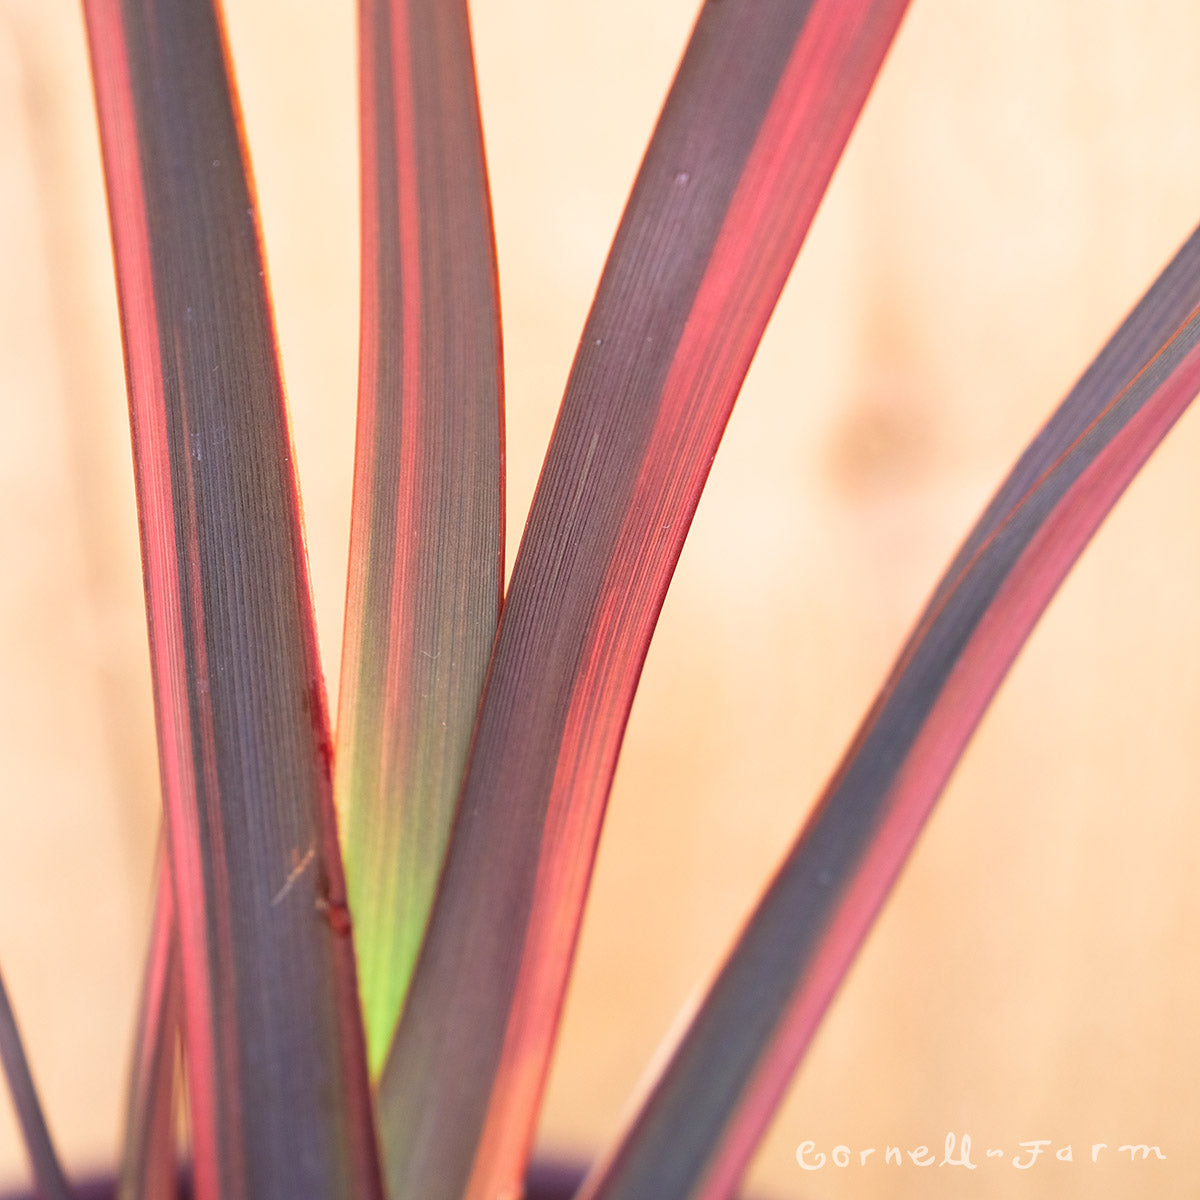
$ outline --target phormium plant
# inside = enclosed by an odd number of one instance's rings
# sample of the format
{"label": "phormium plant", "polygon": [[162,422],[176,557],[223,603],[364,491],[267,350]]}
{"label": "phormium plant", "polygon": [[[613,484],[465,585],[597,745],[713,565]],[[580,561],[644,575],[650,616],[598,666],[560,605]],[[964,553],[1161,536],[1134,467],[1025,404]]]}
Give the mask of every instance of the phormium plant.
{"label": "phormium plant", "polygon": [[[639,173],[584,329],[510,580],[504,581],[502,376],[498,284],[466,6],[463,0],[363,0],[360,8],[363,252],[359,400],[345,644],[336,723],[326,711],[285,408],[254,201],[218,13],[208,0],[85,0],[127,369],[166,836],[130,1093],[119,1193],[129,1199],[172,1195],[177,1185],[175,1098],[185,1079],[192,1173],[199,1197],[489,1198],[520,1195],[609,788],[647,645],[729,412],[768,318],[905,9],[904,0],[711,0],[703,6]],[[847,753],[626,1130],[580,1188],[584,1200],[730,1196],[789,1079],[975,726],[1030,630],[1095,529],[1200,386],[1200,241],[1189,240],[1021,456],[944,574]],[[0,1045],[40,1188],[47,1197],[71,1194],[47,1135],[6,1000],[0,1008]]]}

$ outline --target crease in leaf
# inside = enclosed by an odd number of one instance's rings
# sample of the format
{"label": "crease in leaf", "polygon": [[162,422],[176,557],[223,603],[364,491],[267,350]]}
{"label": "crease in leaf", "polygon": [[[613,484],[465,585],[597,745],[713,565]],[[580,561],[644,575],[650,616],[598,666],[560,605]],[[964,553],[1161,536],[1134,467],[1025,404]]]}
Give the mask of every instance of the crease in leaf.
{"label": "crease in leaf", "polygon": [[582,1189],[580,1200],[718,1199],[729,1196],[982,714],[1050,599],[1116,500],[1200,389],[1200,237],[1196,231],[1014,467],[947,571],[853,743],[626,1134]]}
{"label": "crease in leaf", "polygon": [[335,789],[343,825],[350,908],[353,913],[370,1067],[378,1075],[392,1038],[437,883],[498,619],[503,563],[502,374],[495,250],[465,0],[363,0],[360,9],[363,211],[362,319],[357,447]]}
{"label": "crease in leaf", "polygon": [[392,1200],[515,1195],[528,1152],[613,769],[650,635],[728,414],[772,308],[903,13],[904,0],[820,0],[810,5],[727,0],[703,6],[636,182],[583,333],[506,598],[445,869],[396,1040],[380,1081],[378,1106]]}
{"label": "crease in leaf", "polygon": [[287,422],[256,218],[220,20],[210,0],[84,0],[109,205],[128,387],[162,785],[184,995],[184,1027],[196,1190],[202,1200],[269,1200],[309,1196],[382,1197],[355,971],[332,798],[331,751]]}

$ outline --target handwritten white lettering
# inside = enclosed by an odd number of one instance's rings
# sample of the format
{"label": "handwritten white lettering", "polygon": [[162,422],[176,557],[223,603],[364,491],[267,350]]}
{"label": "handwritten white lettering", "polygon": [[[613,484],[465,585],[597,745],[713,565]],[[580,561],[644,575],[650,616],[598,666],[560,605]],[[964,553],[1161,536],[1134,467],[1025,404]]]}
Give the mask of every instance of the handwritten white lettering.
{"label": "handwritten white lettering", "polygon": [[[1010,1146],[981,1144],[986,1148],[976,1153],[970,1132],[952,1130],[945,1133],[941,1158],[925,1143],[911,1145],[886,1143],[881,1146],[854,1146],[847,1142],[839,1142],[823,1150],[813,1138],[801,1141],[794,1152],[797,1163],[804,1171],[819,1171],[830,1165],[839,1169],[912,1166],[922,1168],[934,1165],[970,1171],[978,1170],[981,1164],[974,1156],[980,1152],[987,1165],[1006,1165],[1020,1171],[1039,1170],[1043,1159],[1072,1164],[1077,1163],[1073,1142],[1057,1142],[1050,1139],[1032,1139]],[[1158,1145],[1150,1143],[1124,1143],[1114,1152],[1127,1157],[1129,1162],[1147,1165],[1166,1160],[1167,1156]],[[1109,1142],[1090,1142],[1090,1154],[1080,1160],[1097,1165],[1110,1146]]]}

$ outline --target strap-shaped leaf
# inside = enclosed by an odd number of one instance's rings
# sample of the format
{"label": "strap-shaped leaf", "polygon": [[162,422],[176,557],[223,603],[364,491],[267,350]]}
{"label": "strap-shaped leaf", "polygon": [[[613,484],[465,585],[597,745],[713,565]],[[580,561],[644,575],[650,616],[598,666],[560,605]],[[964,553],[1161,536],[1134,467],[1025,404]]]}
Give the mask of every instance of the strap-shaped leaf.
{"label": "strap-shaped leaf", "polygon": [[1112,505],[1200,388],[1200,230],[1184,247],[1026,451],[950,566],[851,747],[623,1141],[581,1192],[582,1200],[718,1199],[731,1194],[788,1081],[991,698],[1047,604]]}
{"label": "strap-shaped leaf", "polygon": [[722,0],[703,7],[633,190],[579,346],[506,601],[444,874],[408,1000],[380,1086],[379,1109],[392,1200],[516,1195],[532,1132],[613,770],[650,635],[726,420],[759,338],[903,12],[904,0]]}
{"label": "strap-shaped leaf", "polygon": [[337,742],[335,791],[342,822],[371,1068],[377,1073],[388,1050],[428,916],[458,795],[498,617],[502,580],[501,371],[498,296],[490,208],[465,0],[362,0],[360,18],[363,202],[363,271],[359,407],[346,631]]}
{"label": "strap-shaped leaf", "polygon": [[117,1185],[117,1200],[174,1200],[178,1195],[178,1164],[175,1139],[176,1068],[180,1043],[183,998],[171,881],[165,861],[159,860],[157,891],[149,949],[143,975],[142,992],[126,1107],[123,1154]]}
{"label": "strap-shaped leaf", "polygon": [[1149,350],[1167,343],[1200,303],[1200,234],[1193,234],[1163,271],[1160,277],[1114,334],[1024,452],[979,519],[940,581],[937,595],[941,595],[956,580],[978,550],[1030,488],[1066,452],[1109,402],[1130,384],[1136,374],[1144,368]]}
{"label": "strap-shaped leaf", "polygon": [[288,429],[255,213],[220,24],[210,0],[87,0],[85,6],[111,220],[128,383],[160,759],[185,997],[184,1025],[197,1193],[210,1200],[381,1195],[351,940],[332,800],[330,736],[316,644]]}
{"label": "strap-shaped leaf", "polygon": [[46,1200],[72,1200],[73,1196],[53,1143],[32,1076],[20,1034],[2,976],[0,976],[0,1064],[3,1068],[22,1133],[39,1194]]}

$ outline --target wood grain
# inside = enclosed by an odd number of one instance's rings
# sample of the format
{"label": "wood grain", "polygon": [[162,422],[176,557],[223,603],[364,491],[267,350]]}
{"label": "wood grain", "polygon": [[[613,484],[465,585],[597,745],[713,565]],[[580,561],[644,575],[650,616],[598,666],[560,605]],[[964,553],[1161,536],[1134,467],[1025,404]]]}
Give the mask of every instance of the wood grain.
{"label": "wood grain", "polygon": [[[937,575],[1011,460],[1200,216],[1198,14],[1177,0],[989,6],[927,0],[915,4],[806,247],[730,426],[652,648],[619,771],[542,1134],[548,1144],[585,1151],[609,1135],[648,1057],[722,950],[834,764]],[[1163,1167],[1041,1163],[1032,1171],[982,1166],[970,1180],[984,1195],[1110,1198],[1188,1195],[1199,1164],[1197,894],[1191,880],[1200,766],[1191,744],[1200,704],[1198,419],[1186,417],[1098,537],[1004,687],[791,1095],[751,1176],[759,1192],[784,1197],[958,1197],[961,1171],[798,1169],[796,1145],[935,1146],[953,1129],[997,1146],[1050,1137],[1085,1161],[1091,1143],[1157,1142],[1169,1157]],[[0,914],[0,956],[62,1148],[76,1165],[110,1160],[150,899],[156,781],[120,361],[93,120],[77,14],[31,0],[0,0],[0,184],[4,281],[0,289],[0,664],[0,759],[7,783],[0,860],[11,898]],[[508,376],[510,542],[513,546],[607,244],[693,15],[692,0],[576,6],[476,5],[474,30],[497,225]],[[348,527],[357,339],[357,217],[352,23],[348,6],[283,18],[276,0],[229,0],[228,17],[257,179],[291,398],[326,667],[337,661]],[[24,1172],[11,1127],[0,1120],[0,1181]],[[51,852],[73,889],[42,867]]]}

